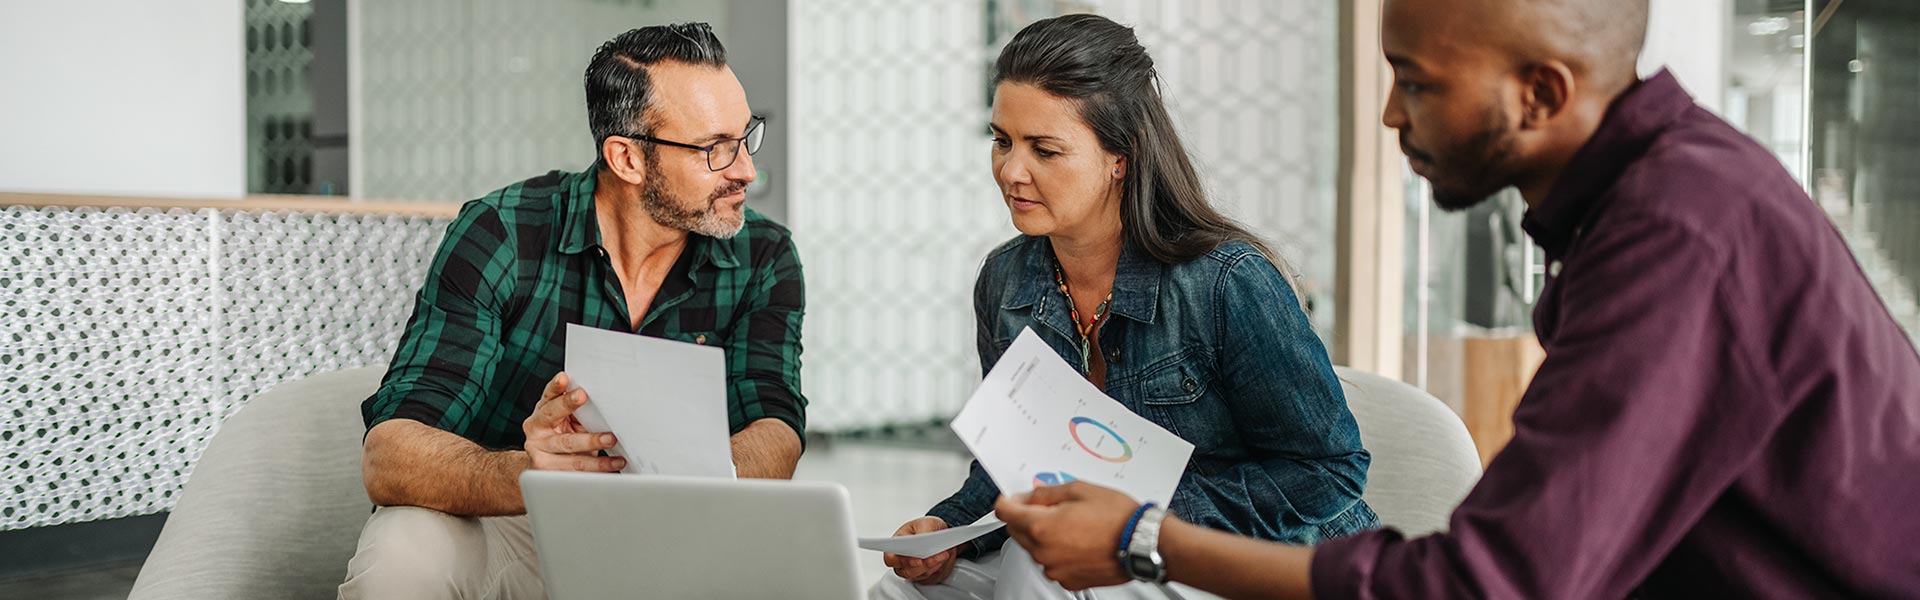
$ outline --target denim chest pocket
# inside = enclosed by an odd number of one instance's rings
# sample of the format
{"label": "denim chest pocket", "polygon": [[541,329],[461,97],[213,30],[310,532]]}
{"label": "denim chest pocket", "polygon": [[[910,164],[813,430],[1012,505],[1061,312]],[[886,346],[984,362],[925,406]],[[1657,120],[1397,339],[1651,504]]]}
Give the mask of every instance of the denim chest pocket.
{"label": "denim chest pocket", "polygon": [[1138,381],[1137,395],[1143,415],[1196,446],[1196,457],[1208,455],[1222,446],[1231,444],[1231,421],[1223,403],[1214,397],[1221,392],[1209,364],[1210,357],[1204,351],[1188,351],[1148,369]]}
{"label": "denim chest pocket", "polygon": [[1180,356],[1154,368],[1142,377],[1140,394],[1143,404],[1162,406],[1193,404],[1205,394],[1210,383],[1204,373],[1194,366],[1188,356]]}

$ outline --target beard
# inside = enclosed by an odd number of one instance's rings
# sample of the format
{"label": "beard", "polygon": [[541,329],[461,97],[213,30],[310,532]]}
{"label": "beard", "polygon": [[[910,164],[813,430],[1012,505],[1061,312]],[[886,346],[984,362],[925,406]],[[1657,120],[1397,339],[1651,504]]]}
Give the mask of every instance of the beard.
{"label": "beard", "polygon": [[689,207],[672,196],[666,189],[666,179],[657,159],[650,155],[646,159],[647,176],[641,195],[642,205],[651,218],[661,225],[710,237],[724,239],[736,236],[744,228],[744,206],[737,212],[730,210],[721,210],[717,203],[719,199],[740,192],[748,184],[738,181],[731,181],[708,196],[702,206]]}
{"label": "beard", "polygon": [[1406,155],[1427,163],[1433,174],[1429,177],[1434,203],[1445,212],[1460,212],[1476,206],[1513,183],[1516,169],[1512,163],[1516,142],[1502,110],[1497,106],[1491,108],[1478,131],[1463,142],[1446,148],[1437,156],[1410,146],[1403,132],[1400,145]]}

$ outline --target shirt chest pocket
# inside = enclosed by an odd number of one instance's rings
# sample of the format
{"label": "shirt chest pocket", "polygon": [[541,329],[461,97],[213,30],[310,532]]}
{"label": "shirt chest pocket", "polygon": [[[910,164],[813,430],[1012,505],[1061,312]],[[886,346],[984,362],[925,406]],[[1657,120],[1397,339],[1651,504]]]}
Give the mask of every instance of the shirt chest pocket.
{"label": "shirt chest pocket", "polygon": [[700,345],[716,347],[723,347],[725,341],[720,333],[711,331],[685,331],[669,333],[660,336],[666,339]]}

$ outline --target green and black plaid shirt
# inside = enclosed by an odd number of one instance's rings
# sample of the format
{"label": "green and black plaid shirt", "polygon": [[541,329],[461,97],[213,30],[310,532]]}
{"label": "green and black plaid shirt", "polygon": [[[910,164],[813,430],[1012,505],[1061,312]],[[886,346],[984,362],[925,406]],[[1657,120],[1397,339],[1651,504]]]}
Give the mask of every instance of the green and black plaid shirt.
{"label": "green and black plaid shirt", "polygon": [[[509,449],[524,445],[522,423],[538,401],[543,387],[563,366],[567,323],[628,332],[631,321],[622,290],[603,246],[594,208],[595,171],[581,173],[553,172],[508,187],[466,204],[451,224],[416,299],[416,305],[381,387],[361,406],[368,428],[394,418],[411,419],[455,433],[488,448]],[[729,420],[734,433],[760,418],[777,418],[804,435],[806,401],[800,390],[801,329],[804,304],[802,269],[786,228],[749,210],[742,233],[728,240],[694,234],[664,281],[637,334],[723,347],[728,371]]]}

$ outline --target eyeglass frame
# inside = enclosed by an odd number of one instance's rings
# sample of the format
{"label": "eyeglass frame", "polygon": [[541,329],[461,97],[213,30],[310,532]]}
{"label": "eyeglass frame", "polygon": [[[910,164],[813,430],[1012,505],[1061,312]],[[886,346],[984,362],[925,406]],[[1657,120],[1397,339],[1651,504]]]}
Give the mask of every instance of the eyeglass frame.
{"label": "eyeglass frame", "polygon": [[638,134],[616,136],[663,145],[701,151],[705,153],[710,171],[717,172],[725,170],[738,162],[740,151],[736,150],[732,161],[725,165],[715,167],[713,163],[713,150],[724,144],[731,143],[740,144],[748,156],[756,154],[759,148],[764,143],[765,131],[760,131],[761,135],[760,143],[753,146],[747,146],[747,140],[753,138],[757,131],[764,128],[767,121],[766,117],[753,114],[743,136],[718,140],[710,144],[703,146],[668,140],[652,136]]}

